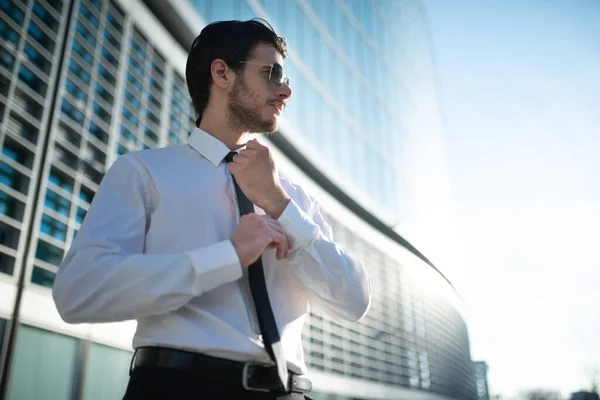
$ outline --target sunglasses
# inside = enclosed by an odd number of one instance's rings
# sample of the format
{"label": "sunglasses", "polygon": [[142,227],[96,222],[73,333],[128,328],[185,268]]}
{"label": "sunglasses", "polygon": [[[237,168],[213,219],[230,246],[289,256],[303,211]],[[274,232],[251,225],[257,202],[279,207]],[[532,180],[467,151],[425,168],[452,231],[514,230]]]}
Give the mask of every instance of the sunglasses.
{"label": "sunglasses", "polygon": [[290,78],[287,72],[282,65],[278,63],[270,64],[253,63],[253,62],[240,61],[240,63],[247,64],[251,64],[265,66],[270,66],[269,76],[269,80],[273,85],[278,86],[284,83],[289,86],[290,82]]}

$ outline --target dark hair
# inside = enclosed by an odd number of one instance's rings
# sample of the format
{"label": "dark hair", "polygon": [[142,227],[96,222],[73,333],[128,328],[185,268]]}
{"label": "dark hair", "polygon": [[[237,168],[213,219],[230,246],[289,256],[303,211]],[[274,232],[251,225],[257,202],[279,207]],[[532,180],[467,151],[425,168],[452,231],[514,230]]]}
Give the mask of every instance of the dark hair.
{"label": "dark hair", "polygon": [[196,126],[200,126],[201,118],[209,100],[210,87],[212,83],[211,64],[216,59],[222,59],[238,74],[245,66],[239,61],[247,61],[251,56],[254,49],[261,43],[271,45],[285,58],[287,54],[286,44],[284,38],[278,36],[267,22],[261,19],[253,19],[246,21],[223,21],[211,23],[204,28],[194,41],[191,47],[186,66],[186,78],[189,92],[197,115]]}

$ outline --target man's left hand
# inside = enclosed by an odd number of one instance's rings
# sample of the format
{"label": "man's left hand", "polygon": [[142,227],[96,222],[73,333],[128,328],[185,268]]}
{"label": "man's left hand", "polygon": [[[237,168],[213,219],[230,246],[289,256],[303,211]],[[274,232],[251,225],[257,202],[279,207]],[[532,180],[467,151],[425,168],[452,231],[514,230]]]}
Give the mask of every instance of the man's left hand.
{"label": "man's left hand", "polygon": [[278,219],[291,199],[280,184],[278,171],[269,148],[261,144],[255,139],[247,141],[246,148],[238,153],[228,165],[229,170],[235,178],[238,184],[244,193],[252,203],[264,210],[266,214],[275,219]]}

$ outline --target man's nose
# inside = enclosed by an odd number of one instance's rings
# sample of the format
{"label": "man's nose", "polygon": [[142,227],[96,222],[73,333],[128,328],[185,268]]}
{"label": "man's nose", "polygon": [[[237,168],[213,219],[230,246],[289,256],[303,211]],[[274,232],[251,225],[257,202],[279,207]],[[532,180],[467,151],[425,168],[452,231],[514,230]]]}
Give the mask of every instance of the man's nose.
{"label": "man's nose", "polygon": [[284,100],[289,99],[292,95],[292,91],[291,87],[287,84],[286,83],[282,83],[281,85],[276,88],[278,89],[276,94],[278,98]]}

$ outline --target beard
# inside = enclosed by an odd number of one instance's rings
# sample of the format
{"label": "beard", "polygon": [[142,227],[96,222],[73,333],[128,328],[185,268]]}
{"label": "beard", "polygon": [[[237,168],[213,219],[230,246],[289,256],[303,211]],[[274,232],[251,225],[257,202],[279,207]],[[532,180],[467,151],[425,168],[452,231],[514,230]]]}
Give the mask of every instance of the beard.
{"label": "beard", "polygon": [[278,128],[277,120],[274,116],[265,120],[260,114],[267,102],[263,105],[259,96],[251,91],[245,84],[242,74],[239,74],[234,87],[228,95],[227,114],[229,127],[233,130],[240,130],[258,133],[269,134],[275,132]]}

